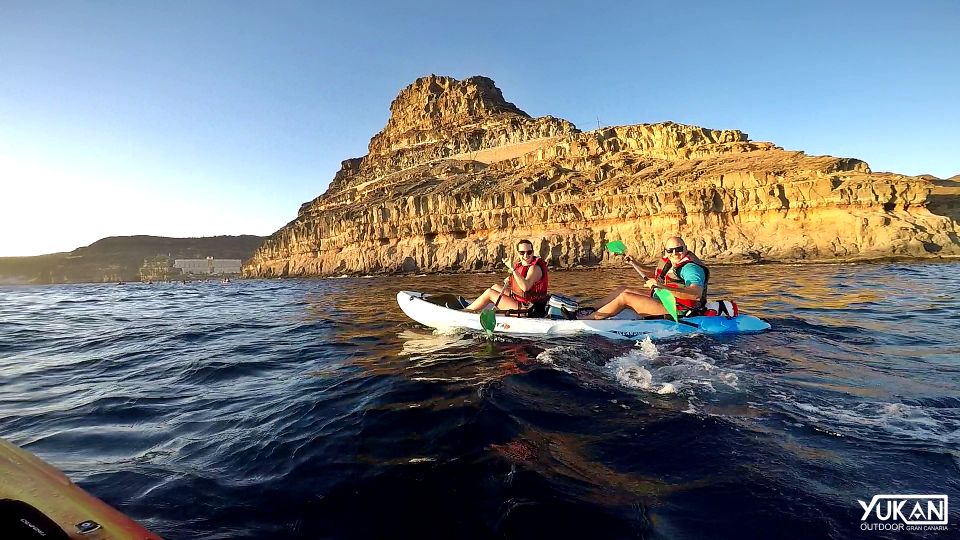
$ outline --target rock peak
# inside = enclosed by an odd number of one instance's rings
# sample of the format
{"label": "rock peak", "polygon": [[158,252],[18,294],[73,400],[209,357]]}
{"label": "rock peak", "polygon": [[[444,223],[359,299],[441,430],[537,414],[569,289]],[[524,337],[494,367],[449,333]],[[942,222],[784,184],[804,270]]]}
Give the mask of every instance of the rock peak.
{"label": "rock peak", "polygon": [[423,134],[459,128],[494,119],[505,119],[513,117],[530,118],[528,114],[504,99],[501,91],[490,78],[479,76],[470,77],[461,81],[447,76],[430,75],[418,79],[401,91],[391,104],[391,115],[386,127],[370,140],[369,154],[384,154],[403,146],[409,146],[423,142]]}
{"label": "rock peak", "polygon": [[[384,129],[370,139],[367,156],[344,161],[325,195],[335,196],[352,187],[381,185],[383,180],[403,171],[448,159],[489,162],[491,151],[500,161],[511,155],[515,157],[579,131],[571,122],[551,117],[533,118],[506,100],[491,78],[475,76],[461,81],[451,77],[431,75],[418,79],[401,91],[391,104],[391,115]],[[495,149],[509,149],[506,154]]]}

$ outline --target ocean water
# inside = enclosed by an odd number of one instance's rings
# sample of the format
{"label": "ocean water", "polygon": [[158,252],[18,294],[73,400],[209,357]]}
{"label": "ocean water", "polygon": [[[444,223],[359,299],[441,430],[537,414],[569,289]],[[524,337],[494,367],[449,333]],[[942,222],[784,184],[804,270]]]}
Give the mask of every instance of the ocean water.
{"label": "ocean water", "polygon": [[[763,334],[631,342],[589,337],[542,340],[433,332],[405,318],[394,299],[400,289],[476,294],[500,276],[484,275],[240,281],[180,284],[74,285],[0,288],[0,435],[64,470],[79,485],[167,538],[914,538],[957,538],[960,528],[960,263],[885,263],[881,264],[721,267],[713,270],[713,298],[736,298],[742,310],[768,320],[774,327]],[[863,532],[858,499],[903,494],[948,494],[951,504],[947,532]],[[635,277],[623,270],[553,272],[552,289],[582,298],[597,297]]]}

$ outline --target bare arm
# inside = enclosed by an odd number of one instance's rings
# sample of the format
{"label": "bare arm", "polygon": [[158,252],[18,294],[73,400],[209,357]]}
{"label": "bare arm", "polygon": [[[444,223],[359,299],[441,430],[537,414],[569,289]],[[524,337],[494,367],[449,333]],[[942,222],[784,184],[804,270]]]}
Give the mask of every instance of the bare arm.
{"label": "bare arm", "polygon": [[672,283],[668,285],[656,285],[656,288],[663,288],[669,291],[677,297],[683,299],[694,300],[698,300],[701,298],[703,291],[703,287],[697,284],[693,284],[686,286],[681,285],[678,283]]}
{"label": "bare arm", "polygon": [[635,271],[642,277],[646,279],[650,278],[654,273],[654,271],[646,270],[629,255],[624,256],[625,261],[630,264]]}
{"label": "bare arm", "polygon": [[[505,258],[502,261],[510,270],[515,281],[522,292],[526,292],[543,277],[543,273],[539,266],[535,264],[532,266],[526,277],[522,277],[510,264],[510,260]],[[506,286],[509,282],[509,277],[503,282]]]}
{"label": "bare arm", "polygon": [[675,282],[664,284],[652,278],[648,278],[643,286],[650,289],[664,289],[669,291],[675,296],[682,299],[699,300],[703,292],[703,287],[698,284],[685,285]]}
{"label": "bare arm", "polygon": [[543,277],[542,271],[538,265],[533,265],[528,273],[527,277],[520,277],[519,273],[513,270],[513,274],[517,284],[525,293],[527,291]]}

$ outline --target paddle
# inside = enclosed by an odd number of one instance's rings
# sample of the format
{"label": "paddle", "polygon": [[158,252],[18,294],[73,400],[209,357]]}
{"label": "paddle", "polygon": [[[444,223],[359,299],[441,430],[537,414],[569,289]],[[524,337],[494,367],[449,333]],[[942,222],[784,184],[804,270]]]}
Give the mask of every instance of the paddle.
{"label": "paddle", "polygon": [[488,337],[492,337],[496,323],[495,308],[492,307],[488,307],[481,312],[480,317],[481,326],[486,333]]}
{"label": "paddle", "polygon": [[657,288],[654,295],[658,298],[672,318],[677,322],[679,322],[675,296],[667,289]]}
{"label": "paddle", "polygon": [[[663,305],[667,311],[676,322],[679,322],[675,296],[668,289],[656,288],[654,294]],[[616,240],[607,244],[607,250],[613,254],[623,255],[626,251],[626,247],[622,241]]]}
{"label": "paddle", "polygon": [[480,319],[481,325],[488,337],[492,337],[496,324],[496,320],[495,311],[497,308],[509,281],[505,279],[504,284],[493,306],[485,309],[481,312]]}
{"label": "paddle", "polygon": [[607,249],[610,253],[614,254],[618,254],[623,255],[626,251],[626,246],[622,241],[616,240],[607,244]]}

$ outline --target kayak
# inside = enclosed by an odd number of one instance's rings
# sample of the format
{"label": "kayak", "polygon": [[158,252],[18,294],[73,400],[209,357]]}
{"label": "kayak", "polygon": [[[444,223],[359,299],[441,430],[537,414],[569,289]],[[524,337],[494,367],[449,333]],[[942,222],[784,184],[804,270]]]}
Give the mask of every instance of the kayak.
{"label": "kayak", "polygon": [[[759,332],[771,328],[768,323],[754,316],[742,314],[735,317],[717,316],[698,316],[681,318],[679,322],[664,319],[614,318],[603,320],[576,320],[506,316],[498,314],[493,333],[554,336],[584,334],[598,334],[616,338],[641,339],[648,336],[652,339],[659,339],[686,334],[738,334]],[[401,291],[397,294],[398,305],[405,314],[416,322],[441,331],[456,329],[483,330],[479,314],[450,308],[430,301],[431,295],[419,292]]]}
{"label": "kayak", "polygon": [[0,438],[0,538],[33,539],[79,539],[98,540],[115,539],[160,540],[159,536],[149,531],[131,519],[74,484],[64,473],[32,454]]}

